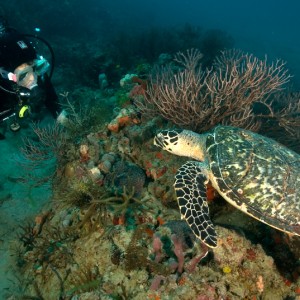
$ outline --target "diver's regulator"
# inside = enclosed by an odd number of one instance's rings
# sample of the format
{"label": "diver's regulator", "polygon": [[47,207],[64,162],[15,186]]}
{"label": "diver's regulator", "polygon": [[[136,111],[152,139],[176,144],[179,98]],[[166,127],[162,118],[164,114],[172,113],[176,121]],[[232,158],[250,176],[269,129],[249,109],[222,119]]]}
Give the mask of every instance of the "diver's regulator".
{"label": "diver's regulator", "polygon": [[30,113],[30,107],[29,102],[31,94],[29,89],[18,88],[17,92],[18,98],[18,103],[16,109],[19,118],[23,118],[29,115]]}

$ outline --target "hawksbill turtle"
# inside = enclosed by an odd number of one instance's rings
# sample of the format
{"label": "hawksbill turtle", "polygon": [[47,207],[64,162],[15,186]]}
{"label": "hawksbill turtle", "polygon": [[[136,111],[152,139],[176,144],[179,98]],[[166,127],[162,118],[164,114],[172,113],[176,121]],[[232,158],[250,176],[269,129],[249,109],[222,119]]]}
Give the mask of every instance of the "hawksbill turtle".
{"label": "hawksbill turtle", "polygon": [[189,157],[195,160],[184,163],[176,173],[174,186],[181,215],[186,221],[196,236],[208,246],[213,248],[217,246],[217,236],[212,221],[210,220],[206,194],[206,184],[209,182],[225,200],[243,212],[266,224],[284,232],[294,235],[300,235],[300,155],[271,139],[244,129],[228,126],[217,126],[209,132],[200,134],[187,130],[164,130],[157,134],[154,139],[155,145],[176,155]]}

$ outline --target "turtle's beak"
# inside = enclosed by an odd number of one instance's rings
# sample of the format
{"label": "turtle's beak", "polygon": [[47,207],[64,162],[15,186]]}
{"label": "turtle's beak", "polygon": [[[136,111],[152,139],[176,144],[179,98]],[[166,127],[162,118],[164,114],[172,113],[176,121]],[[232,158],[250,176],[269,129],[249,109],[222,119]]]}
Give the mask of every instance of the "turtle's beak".
{"label": "turtle's beak", "polygon": [[165,140],[163,135],[162,133],[158,133],[154,138],[154,145],[158,147],[163,149],[165,145],[164,144],[164,140]]}

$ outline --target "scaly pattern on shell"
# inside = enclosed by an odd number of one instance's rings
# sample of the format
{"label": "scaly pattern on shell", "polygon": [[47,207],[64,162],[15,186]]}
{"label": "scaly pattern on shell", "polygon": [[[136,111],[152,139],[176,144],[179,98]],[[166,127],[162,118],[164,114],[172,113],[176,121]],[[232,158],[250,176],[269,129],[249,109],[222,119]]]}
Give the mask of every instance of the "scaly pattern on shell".
{"label": "scaly pattern on shell", "polygon": [[250,215],[269,225],[284,231],[300,235],[300,156],[294,152],[272,140],[249,131],[232,127],[218,126],[207,136],[206,147],[207,156],[212,174],[210,179],[216,184],[218,189],[223,197],[232,204]]}

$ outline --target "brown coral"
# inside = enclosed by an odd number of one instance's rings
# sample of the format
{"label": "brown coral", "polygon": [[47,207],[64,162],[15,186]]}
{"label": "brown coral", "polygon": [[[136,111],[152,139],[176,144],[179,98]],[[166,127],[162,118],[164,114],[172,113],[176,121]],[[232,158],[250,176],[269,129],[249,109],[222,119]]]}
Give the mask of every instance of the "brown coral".
{"label": "brown coral", "polygon": [[[261,122],[267,119],[273,119],[288,131],[293,123],[287,116],[294,112],[289,105],[285,107],[279,113],[275,114],[272,105],[271,97],[289,81],[290,77],[284,67],[285,63],[279,60],[270,64],[266,60],[261,60],[251,55],[234,50],[222,52],[216,59],[212,69],[202,69],[200,63],[202,55],[198,50],[193,49],[183,53],[177,53],[174,60],[180,67],[175,69],[172,65],[155,70],[148,83],[145,97],[141,100],[140,96],[135,98],[135,103],[144,115],[152,115],[159,114],[179,126],[202,132],[208,130],[218,124],[231,125],[255,130],[259,129]],[[264,113],[257,113],[253,107],[262,106]],[[298,114],[300,109],[298,106]]]}

